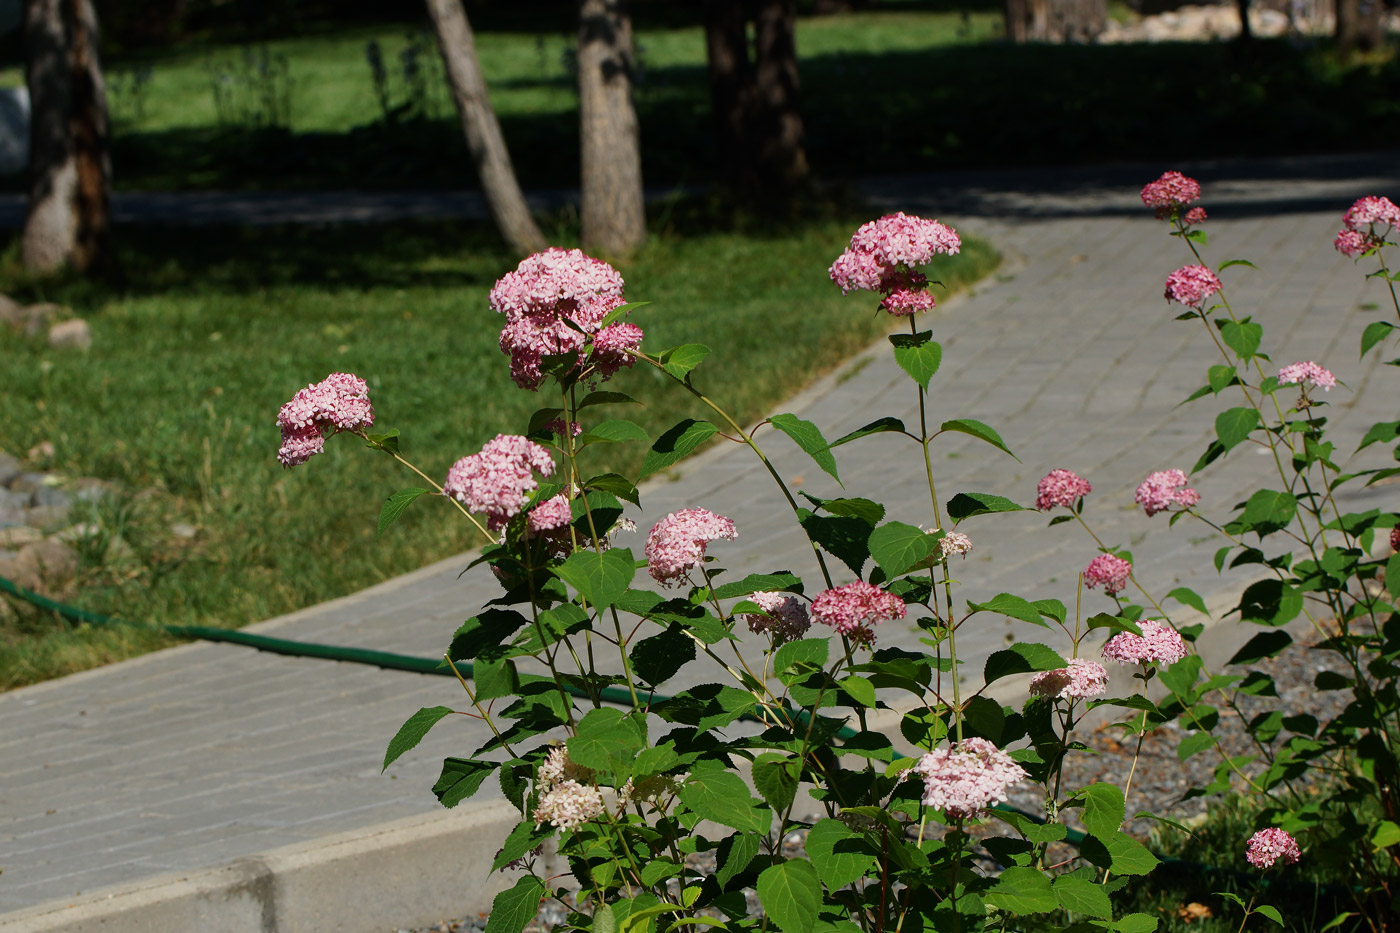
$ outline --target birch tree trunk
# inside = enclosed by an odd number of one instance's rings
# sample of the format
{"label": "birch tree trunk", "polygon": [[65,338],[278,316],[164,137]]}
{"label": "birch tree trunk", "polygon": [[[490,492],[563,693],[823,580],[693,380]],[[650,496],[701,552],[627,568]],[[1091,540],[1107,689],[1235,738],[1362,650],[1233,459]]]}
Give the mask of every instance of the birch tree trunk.
{"label": "birch tree trunk", "polygon": [[633,103],[633,46],[630,20],[624,0],[581,0],[578,47],[581,159],[581,229],[584,248],[612,255],[625,255],[640,247],[646,236],[638,120]]}
{"label": "birch tree trunk", "polygon": [[30,182],[28,208],[21,244],[21,257],[26,269],[43,274],[68,266],[83,272],[110,267],[109,200],[110,169],[107,109],[104,84],[98,56],[98,26],[91,0],[27,0],[24,13],[24,40],[27,83],[31,104]]}
{"label": "birch tree trunk", "polygon": [[491,106],[475,49],[474,40],[461,0],[425,0],[434,27],[448,80],[466,139],[492,219],[511,248],[522,255],[543,250],[547,243],[531,215],[513,170],[499,123]]}

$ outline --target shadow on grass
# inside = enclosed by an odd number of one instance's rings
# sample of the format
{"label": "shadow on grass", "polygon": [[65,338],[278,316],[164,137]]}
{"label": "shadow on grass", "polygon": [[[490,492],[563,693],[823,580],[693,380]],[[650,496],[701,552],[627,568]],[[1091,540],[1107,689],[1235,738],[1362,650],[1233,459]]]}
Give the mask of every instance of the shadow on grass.
{"label": "shadow on grass", "polygon": [[[1379,149],[1400,146],[1400,61],[1339,68],[1325,46],[1296,49],[1282,41],[1259,41],[1246,59],[1232,46],[1216,43],[1173,43],[1109,46],[950,45],[924,51],[810,56],[801,62],[809,150],[816,170],[827,178],[949,169]],[[455,120],[365,124],[345,133],[296,134],[228,128],[190,128],[115,136],[115,159],[122,186],[139,189],[469,187],[475,179]],[[652,69],[638,94],[647,183],[652,185],[703,184],[713,180],[714,157],[705,69],[690,66]],[[522,184],[529,188],[577,185],[577,112],[500,114]]]}

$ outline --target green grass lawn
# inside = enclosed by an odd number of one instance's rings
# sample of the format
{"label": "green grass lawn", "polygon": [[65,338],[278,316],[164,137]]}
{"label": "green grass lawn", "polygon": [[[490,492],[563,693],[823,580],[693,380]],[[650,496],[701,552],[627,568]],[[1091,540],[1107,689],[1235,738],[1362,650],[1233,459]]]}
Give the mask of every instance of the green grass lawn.
{"label": "green grass lawn", "polygon": [[[555,402],[515,388],[496,342],[501,321],[487,309],[487,290],[513,263],[490,229],[464,222],[318,229],[127,231],[122,259],[132,284],[120,291],[80,282],[42,288],[20,285],[19,296],[65,302],[90,319],[96,340],[90,353],[61,352],[19,338],[0,340],[0,449],[22,452],[45,440],[54,443],[53,470],[114,480],[124,492],[91,516],[131,547],[125,555],[90,546],[76,603],[128,619],[240,626],[352,591],[464,549],[475,542],[446,509],[415,508],[380,541],[373,534],[383,497],[415,482],[390,460],[342,437],[306,466],[286,472],[275,462],[277,410],[297,389],[334,371],[353,371],[369,380],[378,429],[401,428],[404,453],[434,476],[499,432],[521,433],[533,409]],[[660,233],[624,271],[630,299],[654,302],[635,314],[651,349],[701,341],[716,351],[696,373],[696,381],[744,419],[754,419],[879,334],[888,321],[873,316],[869,296],[843,298],[825,271],[863,217],[844,216],[772,234]],[[72,632],[52,617],[31,617],[0,630],[0,688],[24,684],[146,650],[162,639],[125,630]],[[611,385],[647,400],[648,407],[612,415],[639,420],[654,436],[695,409],[694,403],[648,371],[623,372]],[[956,290],[987,273],[997,260],[988,245],[968,240],[963,255],[938,267],[936,277]],[[611,448],[613,470],[635,467],[644,451],[636,444]],[[170,532],[176,522],[199,529],[192,546]]]}

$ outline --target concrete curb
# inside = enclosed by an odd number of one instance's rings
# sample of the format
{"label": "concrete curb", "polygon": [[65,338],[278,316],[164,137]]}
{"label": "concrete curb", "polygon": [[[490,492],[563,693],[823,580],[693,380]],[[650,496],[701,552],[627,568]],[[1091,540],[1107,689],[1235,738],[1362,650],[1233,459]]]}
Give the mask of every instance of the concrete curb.
{"label": "concrete curb", "polygon": [[2,933],[232,933],[275,933],[279,931],[336,931],[340,933],[381,933],[407,924],[425,924],[489,910],[493,896],[515,880],[489,871],[499,844],[521,818],[513,806],[499,799],[404,819],[281,848],[192,873],[174,873],[0,915]]}

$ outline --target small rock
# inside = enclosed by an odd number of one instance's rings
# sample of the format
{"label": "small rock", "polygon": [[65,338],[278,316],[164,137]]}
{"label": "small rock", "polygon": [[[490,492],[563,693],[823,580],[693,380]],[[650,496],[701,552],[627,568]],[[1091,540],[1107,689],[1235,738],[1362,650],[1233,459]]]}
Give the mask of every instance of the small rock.
{"label": "small rock", "polygon": [[63,316],[64,310],[61,306],[51,303],[41,303],[25,307],[22,313],[24,317],[23,325],[26,336],[37,337],[43,334],[55,320]]}
{"label": "small rock", "polygon": [[74,501],[88,503],[95,502],[115,491],[114,483],[90,477],[83,477],[66,484],[65,488]]}
{"label": "small rock", "polygon": [[43,538],[42,533],[37,529],[23,525],[0,528],[0,549],[16,549]]}
{"label": "small rock", "polygon": [[173,536],[187,540],[195,538],[198,534],[198,529],[194,526],[187,523],[180,522],[170,525],[170,531]]}
{"label": "small rock", "polygon": [[50,347],[58,349],[72,348],[86,351],[92,347],[92,335],[91,328],[87,321],[80,319],[74,319],[55,324],[49,329],[47,341]]}
{"label": "small rock", "polygon": [[27,471],[22,473],[13,479],[9,485],[10,491],[27,497],[32,495],[34,491],[50,483],[49,473]]}
{"label": "small rock", "polygon": [[28,544],[21,548],[14,563],[18,573],[39,578],[49,585],[57,587],[68,581],[76,574],[79,564],[78,556],[74,550],[58,540],[45,539]]}
{"label": "small rock", "polygon": [[28,506],[32,492],[28,491],[21,492],[0,488],[0,515],[11,514]]}
{"label": "small rock", "polygon": [[72,505],[72,498],[67,492],[55,485],[44,484],[40,486],[31,493],[30,500],[30,505],[36,507],[50,507],[66,509]]}
{"label": "small rock", "polygon": [[10,454],[0,452],[0,487],[6,487],[24,471],[19,460]]}
{"label": "small rock", "polygon": [[28,460],[32,462],[45,461],[52,459],[55,455],[55,446],[51,441],[45,440],[36,445],[29,450],[26,455]]}
{"label": "small rock", "polygon": [[23,317],[24,307],[6,295],[0,294],[0,323],[6,324],[12,327],[21,326],[25,318]]}
{"label": "small rock", "polygon": [[24,524],[41,529],[50,529],[68,524],[68,509],[52,506],[34,506],[23,510],[21,514]]}

